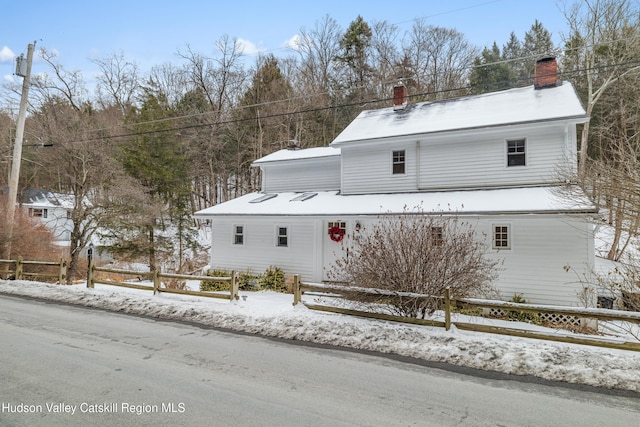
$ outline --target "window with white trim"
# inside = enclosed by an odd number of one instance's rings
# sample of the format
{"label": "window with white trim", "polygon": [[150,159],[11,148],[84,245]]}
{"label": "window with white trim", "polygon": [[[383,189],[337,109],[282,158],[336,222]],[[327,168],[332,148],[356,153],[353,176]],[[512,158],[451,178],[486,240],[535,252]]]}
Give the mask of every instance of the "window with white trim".
{"label": "window with white trim", "polygon": [[405,174],[405,150],[393,150],[392,153],[392,174],[396,175],[397,174]]}
{"label": "window with white trim", "polygon": [[507,140],[507,167],[518,166],[526,166],[526,143],[525,139],[520,139],[516,140]]}
{"label": "window with white trim", "polygon": [[237,245],[243,245],[244,241],[244,226],[242,225],[234,225],[234,244]]}
{"label": "window with white trim", "polygon": [[281,226],[277,226],[279,227],[276,227],[276,246],[279,247],[288,247],[288,227]]}
{"label": "window with white trim", "polygon": [[30,217],[38,217],[47,218],[48,214],[48,210],[47,209],[33,208],[29,208],[28,212]]}
{"label": "window with white trim", "polygon": [[510,225],[501,224],[499,225],[493,225],[492,239],[493,241],[492,245],[493,249],[511,249],[510,229]]}

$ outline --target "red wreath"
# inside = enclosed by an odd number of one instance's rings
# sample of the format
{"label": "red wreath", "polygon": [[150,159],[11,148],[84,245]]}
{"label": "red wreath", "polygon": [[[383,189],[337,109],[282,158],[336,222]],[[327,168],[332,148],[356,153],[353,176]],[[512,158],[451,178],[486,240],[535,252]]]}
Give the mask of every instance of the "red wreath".
{"label": "red wreath", "polygon": [[334,226],[329,229],[329,235],[332,241],[337,242],[339,242],[343,240],[345,232],[343,229],[338,226]]}

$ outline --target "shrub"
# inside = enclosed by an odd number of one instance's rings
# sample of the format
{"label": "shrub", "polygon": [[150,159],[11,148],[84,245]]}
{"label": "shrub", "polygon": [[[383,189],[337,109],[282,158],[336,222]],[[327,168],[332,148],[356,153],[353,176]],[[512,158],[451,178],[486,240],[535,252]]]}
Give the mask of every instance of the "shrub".
{"label": "shrub", "polygon": [[[540,315],[537,313],[510,310],[505,313],[505,316],[510,320],[530,323],[537,324],[542,324],[542,320],[540,319]],[[513,298],[509,301],[518,304],[528,304],[529,302],[520,294],[515,294]]]}
{"label": "shrub", "polygon": [[[489,296],[495,293],[491,283],[497,278],[498,261],[490,259],[486,256],[487,249],[483,239],[477,238],[474,227],[462,221],[453,212],[425,214],[421,209],[417,208],[400,215],[384,215],[373,225],[355,233],[350,240],[349,257],[338,259],[330,273],[331,279],[359,287],[374,288],[397,292],[421,294],[439,297],[443,295],[448,286],[455,297]],[[409,296],[381,297],[352,293],[347,297],[359,302],[385,304],[393,314],[410,317],[423,317],[440,308],[441,298],[421,298]]]}
{"label": "shrub", "polygon": [[260,276],[255,274],[254,275],[250,269],[245,272],[240,272],[238,275],[239,289],[246,291],[255,291],[259,289],[259,282]]}
{"label": "shrub", "polygon": [[[226,281],[212,280],[203,280],[200,284],[200,291],[219,291],[230,290],[230,282]],[[207,271],[206,275],[213,277],[231,277],[231,272],[224,270],[218,269],[215,269]]]}
{"label": "shrub", "polygon": [[[238,274],[238,281],[239,289],[247,291],[255,291],[264,289],[279,292],[287,292],[288,290],[283,270],[275,266],[271,266],[261,275],[256,275],[250,270]],[[230,284],[228,281],[212,280],[203,280],[200,284],[200,291],[225,291],[230,289]],[[215,269],[207,271],[206,275],[213,277],[230,277],[232,272],[222,269]]]}
{"label": "shrub", "polygon": [[283,270],[279,268],[271,265],[259,279],[260,288],[263,289],[272,290],[278,292],[287,292],[287,286],[285,280],[285,276]]}

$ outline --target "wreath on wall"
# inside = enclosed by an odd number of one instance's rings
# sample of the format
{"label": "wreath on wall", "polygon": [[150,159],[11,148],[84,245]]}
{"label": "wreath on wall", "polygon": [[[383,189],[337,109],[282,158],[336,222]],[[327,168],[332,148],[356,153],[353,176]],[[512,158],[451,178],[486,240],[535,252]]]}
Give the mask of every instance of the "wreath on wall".
{"label": "wreath on wall", "polygon": [[343,229],[338,226],[334,226],[329,229],[328,233],[332,241],[336,242],[340,242],[343,240],[345,232]]}

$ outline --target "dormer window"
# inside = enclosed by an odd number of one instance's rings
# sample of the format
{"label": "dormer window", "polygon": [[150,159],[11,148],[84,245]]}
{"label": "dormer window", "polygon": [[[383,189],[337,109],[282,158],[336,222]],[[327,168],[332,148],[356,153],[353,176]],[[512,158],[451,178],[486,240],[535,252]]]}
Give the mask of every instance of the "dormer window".
{"label": "dormer window", "polygon": [[405,174],[405,150],[393,150],[392,153],[392,174],[394,175],[401,174]]}
{"label": "dormer window", "polygon": [[525,150],[526,146],[525,139],[520,139],[516,140],[507,140],[507,167],[518,166],[526,166],[526,152]]}

